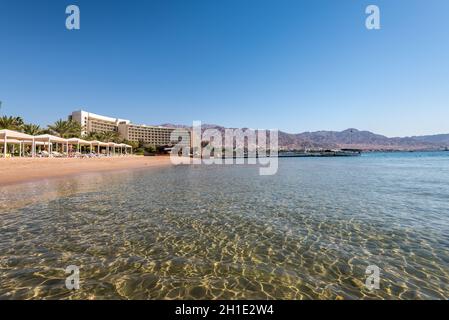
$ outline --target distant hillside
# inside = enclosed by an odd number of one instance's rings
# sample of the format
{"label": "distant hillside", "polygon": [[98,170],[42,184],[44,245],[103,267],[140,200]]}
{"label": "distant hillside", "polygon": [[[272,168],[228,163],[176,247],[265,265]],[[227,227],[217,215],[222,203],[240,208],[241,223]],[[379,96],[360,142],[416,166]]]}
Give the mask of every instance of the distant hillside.
{"label": "distant hillside", "polygon": [[431,142],[423,141],[408,137],[402,138],[389,138],[385,136],[366,131],[360,131],[356,129],[348,129],[340,132],[330,131],[307,132],[298,134],[295,134],[303,140],[308,140],[314,143],[329,147],[348,148],[356,148],[366,150],[417,150],[438,149],[439,146]]}
{"label": "distant hillside", "polygon": [[[348,129],[340,132],[336,131],[326,131],[306,132],[295,134],[291,134],[279,131],[279,146],[284,149],[313,149],[322,148],[326,149],[341,148],[355,148],[365,150],[436,150],[449,147],[449,134],[444,134],[424,136],[402,137],[389,138],[385,136],[366,131],[362,131],[355,129]],[[216,129],[223,133],[226,127],[210,124],[202,124],[202,130],[211,128]],[[192,127],[182,125],[164,124],[162,126],[168,127],[187,128]]]}
{"label": "distant hillside", "polygon": [[422,142],[426,142],[436,144],[443,146],[449,146],[449,134],[439,134],[437,135],[433,135],[417,136],[411,137],[414,139]]}

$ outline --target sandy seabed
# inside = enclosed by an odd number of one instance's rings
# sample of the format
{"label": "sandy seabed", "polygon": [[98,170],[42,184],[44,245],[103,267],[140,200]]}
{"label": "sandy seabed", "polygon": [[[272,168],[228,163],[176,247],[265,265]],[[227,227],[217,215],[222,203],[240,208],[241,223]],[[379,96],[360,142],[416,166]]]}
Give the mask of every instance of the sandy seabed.
{"label": "sandy seabed", "polygon": [[153,157],[135,156],[127,156],[125,157],[95,158],[14,158],[0,159],[0,185],[8,185],[12,184],[66,176],[78,174],[93,173],[108,171],[145,168],[149,167],[168,166],[172,165],[169,156],[157,156]]}

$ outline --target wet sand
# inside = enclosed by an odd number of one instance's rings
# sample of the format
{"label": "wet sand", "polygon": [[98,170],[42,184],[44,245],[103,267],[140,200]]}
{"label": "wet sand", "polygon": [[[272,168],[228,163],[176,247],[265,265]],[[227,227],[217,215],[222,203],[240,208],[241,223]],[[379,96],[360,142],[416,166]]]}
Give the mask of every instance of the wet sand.
{"label": "wet sand", "polygon": [[144,157],[145,156],[129,156],[125,157],[97,158],[88,158],[84,159],[76,158],[20,158],[0,159],[0,186],[32,181],[43,179],[55,178],[79,174],[131,169],[137,169],[149,167],[169,166],[172,165],[169,156]]}

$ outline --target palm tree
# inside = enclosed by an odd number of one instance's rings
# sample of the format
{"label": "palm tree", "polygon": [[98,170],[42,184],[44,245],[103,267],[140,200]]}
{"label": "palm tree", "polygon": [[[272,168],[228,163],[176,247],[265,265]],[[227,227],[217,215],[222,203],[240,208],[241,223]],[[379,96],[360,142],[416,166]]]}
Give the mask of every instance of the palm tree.
{"label": "palm tree", "polygon": [[57,121],[52,125],[49,125],[48,127],[50,131],[54,134],[59,136],[62,137],[68,132],[68,127],[67,122],[61,119]]}
{"label": "palm tree", "polygon": [[133,149],[135,149],[139,147],[139,142],[135,141],[132,141],[124,139],[120,142],[128,145],[129,145],[133,147]]}
{"label": "palm tree", "polygon": [[20,130],[23,125],[23,119],[20,117],[19,117],[4,116],[0,117],[0,129],[16,130]]}
{"label": "palm tree", "polygon": [[53,124],[48,126],[49,130],[54,134],[64,138],[71,138],[75,137],[79,138],[81,135],[81,130],[82,130],[81,126],[78,122],[74,121],[67,121],[60,119]]}
{"label": "palm tree", "polygon": [[23,124],[22,131],[25,133],[31,135],[37,135],[42,134],[42,130],[39,125],[31,124],[25,124],[24,126]]}
{"label": "palm tree", "polygon": [[16,123],[19,129],[20,128],[24,125],[24,120],[20,117],[14,117]]}
{"label": "palm tree", "polygon": [[117,132],[113,131],[106,131],[108,132],[104,132],[100,135],[102,136],[102,140],[108,142],[119,142],[119,136]]}
{"label": "palm tree", "polygon": [[116,143],[120,142],[120,138],[118,132],[112,131],[108,131],[106,132],[89,132],[85,139],[90,141],[95,140],[97,140],[105,142],[116,142]]}
{"label": "palm tree", "polygon": [[103,139],[103,134],[101,132],[97,132],[95,131],[93,132],[89,132],[84,138],[84,139],[89,141],[98,140],[102,141]]}
{"label": "palm tree", "polygon": [[82,127],[80,123],[76,122],[77,121],[70,120],[69,122],[68,120],[69,132],[69,136],[66,138],[80,138],[81,136],[82,131]]}

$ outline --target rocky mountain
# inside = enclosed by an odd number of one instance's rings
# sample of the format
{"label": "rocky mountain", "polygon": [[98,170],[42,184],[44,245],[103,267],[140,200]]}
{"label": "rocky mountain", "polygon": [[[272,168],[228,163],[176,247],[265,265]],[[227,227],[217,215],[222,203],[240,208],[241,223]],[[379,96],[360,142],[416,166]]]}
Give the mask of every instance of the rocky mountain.
{"label": "rocky mountain", "polygon": [[332,148],[355,148],[365,150],[420,150],[437,149],[441,146],[429,141],[423,141],[410,137],[401,137],[389,138],[385,136],[366,131],[360,131],[356,129],[348,129],[340,132],[330,131],[307,132],[298,134],[296,135],[304,140],[308,140],[325,147]]}
{"label": "rocky mountain", "polygon": [[423,142],[431,143],[436,144],[443,146],[449,146],[449,134],[436,134],[438,135],[433,135],[417,136],[411,137],[414,139]]}
{"label": "rocky mountain", "polygon": [[[437,150],[449,147],[449,134],[445,134],[425,136],[401,137],[390,138],[385,136],[367,131],[362,131],[352,128],[342,131],[327,131],[305,132],[296,134],[292,134],[280,131],[279,134],[279,148],[292,150],[295,149],[316,149],[355,148],[365,150]],[[225,127],[212,124],[203,124],[201,129],[216,129],[224,135]],[[162,124],[166,127],[191,128],[189,126],[166,124]]]}

